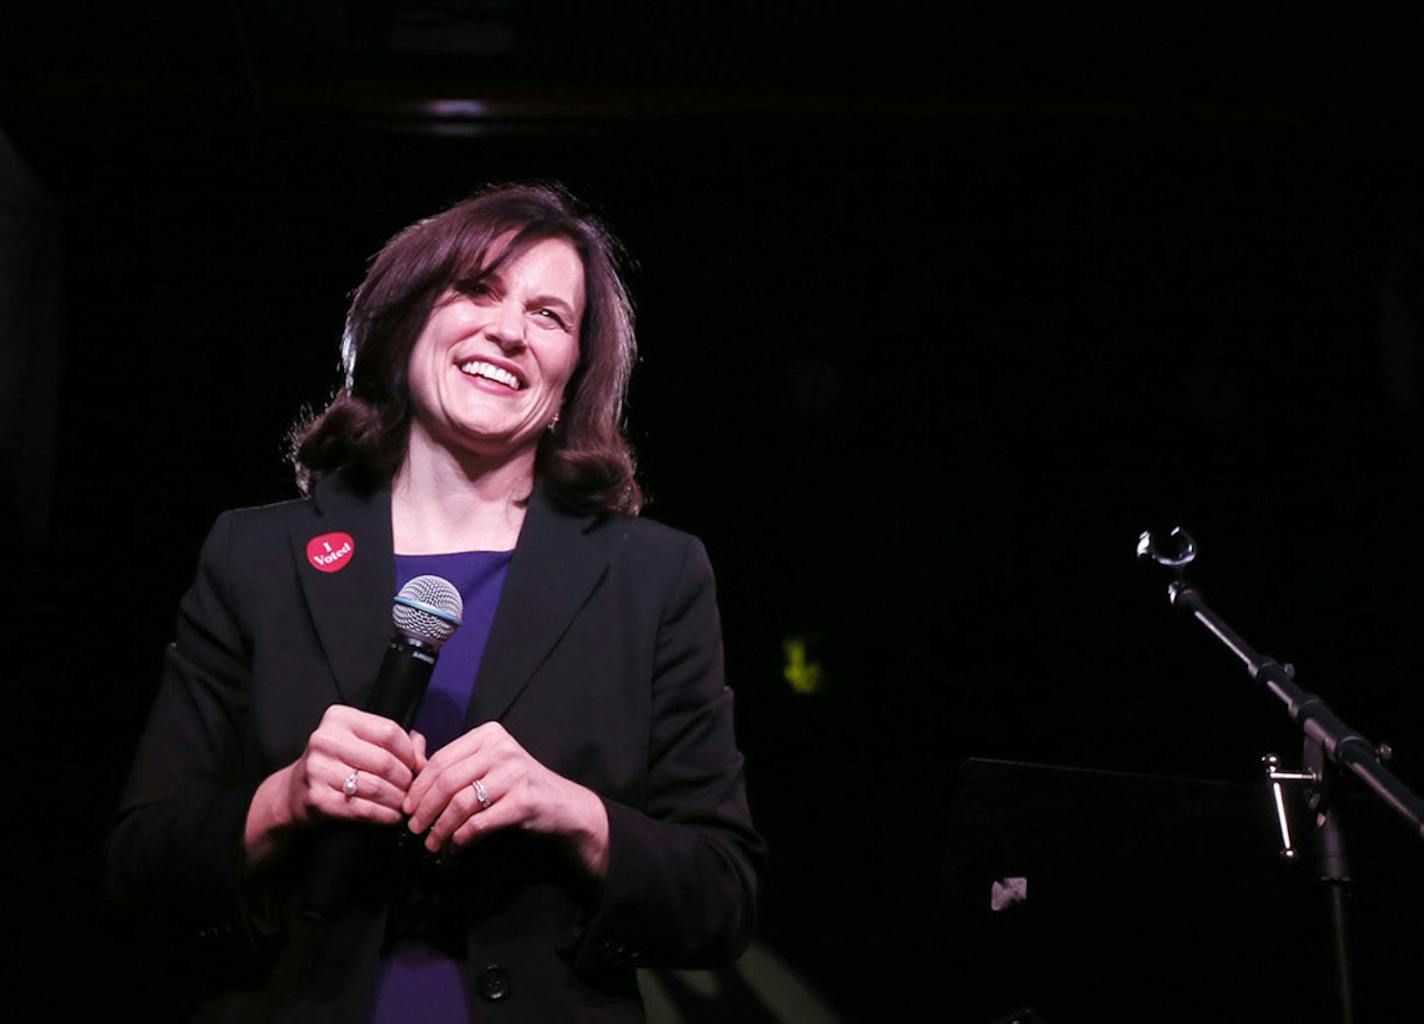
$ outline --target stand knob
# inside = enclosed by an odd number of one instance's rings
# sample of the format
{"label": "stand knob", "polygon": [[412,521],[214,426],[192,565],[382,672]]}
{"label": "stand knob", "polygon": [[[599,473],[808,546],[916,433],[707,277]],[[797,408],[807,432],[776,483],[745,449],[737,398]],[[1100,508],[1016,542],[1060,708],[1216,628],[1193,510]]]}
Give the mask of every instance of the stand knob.
{"label": "stand knob", "polygon": [[1136,551],[1139,558],[1149,558],[1161,565],[1176,569],[1183,568],[1195,559],[1197,551],[1194,539],[1180,527],[1173,527],[1163,539],[1149,531],[1145,531],[1140,535]]}

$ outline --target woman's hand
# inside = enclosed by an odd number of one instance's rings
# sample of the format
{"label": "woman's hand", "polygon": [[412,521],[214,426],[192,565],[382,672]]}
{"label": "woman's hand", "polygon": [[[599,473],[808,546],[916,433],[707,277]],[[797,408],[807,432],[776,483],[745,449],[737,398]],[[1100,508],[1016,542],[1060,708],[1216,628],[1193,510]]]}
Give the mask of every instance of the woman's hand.
{"label": "woman's hand", "polygon": [[419,772],[402,805],[412,832],[418,835],[429,830],[424,844],[432,852],[462,847],[483,834],[510,827],[565,837],[583,866],[592,876],[600,878],[607,872],[608,820],[604,804],[592,791],[553,772],[533,758],[499,723],[491,722],[477,727],[437,752]]}
{"label": "woman's hand", "polygon": [[250,867],[269,859],[277,851],[281,837],[291,830],[321,819],[363,821],[395,826],[401,819],[401,808],[417,772],[425,766],[424,739],[417,733],[408,733],[391,720],[346,706],[329,706],[298,760],[268,777],[257,790],[249,810],[244,839]]}

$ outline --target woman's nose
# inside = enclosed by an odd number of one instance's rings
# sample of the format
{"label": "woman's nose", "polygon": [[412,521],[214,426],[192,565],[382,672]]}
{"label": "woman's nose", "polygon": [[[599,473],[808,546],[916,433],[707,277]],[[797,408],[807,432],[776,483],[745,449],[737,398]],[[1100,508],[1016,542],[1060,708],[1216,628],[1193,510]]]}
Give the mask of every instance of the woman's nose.
{"label": "woman's nose", "polygon": [[525,334],[525,318],[523,309],[519,304],[511,301],[503,301],[495,308],[493,318],[487,329],[488,335],[503,347],[523,345]]}

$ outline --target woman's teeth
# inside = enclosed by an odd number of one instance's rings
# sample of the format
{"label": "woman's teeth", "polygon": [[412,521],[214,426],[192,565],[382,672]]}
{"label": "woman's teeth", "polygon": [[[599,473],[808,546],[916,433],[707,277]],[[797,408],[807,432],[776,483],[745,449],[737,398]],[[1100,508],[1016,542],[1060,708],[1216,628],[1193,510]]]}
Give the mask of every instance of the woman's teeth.
{"label": "woman's teeth", "polygon": [[487,362],[475,360],[460,365],[460,370],[466,374],[480,377],[503,384],[515,390],[520,389],[520,383],[517,377],[508,371]]}

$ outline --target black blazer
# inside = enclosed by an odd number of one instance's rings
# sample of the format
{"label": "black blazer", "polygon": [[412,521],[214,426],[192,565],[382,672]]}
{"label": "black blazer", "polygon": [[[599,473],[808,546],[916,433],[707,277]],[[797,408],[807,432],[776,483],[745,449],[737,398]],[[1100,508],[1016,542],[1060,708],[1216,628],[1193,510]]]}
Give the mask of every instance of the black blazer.
{"label": "black blazer", "polygon": [[[535,759],[602,796],[610,824],[607,876],[597,888],[581,877],[555,839],[519,833],[493,835],[456,858],[473,1002],[508,1020],[639,1020],[635,966],[712,966],[730,961],[749,942],[764,847],[750,820],[733,730],[732,695],[724,684],[719,623],[711,571],[699,541],[644,519],[572,517],[536,488],[509,570],[469,709],[467,726],[498,719]],[[204,544],[196,580],[182,601],[160,688],[107,849],[110,883],[123,900],[183,922],[196,941],[281,949],[275,968],[262,964],[248,993],[222,1005],[231,1018],[360,1019],[368,1002],[386,919],[383,905],[359,901],[335,922],[315,926],[290,910],[300,887],[302,850],[292,850],[289,867],[255,883],[242,872],[242,836],[248,807],[261,779],[297,758],[327,706],[363,705],[389,639],[394,577],[389,488],[362,496],[333,477],[308,499],[222,514]],[[334,531],[351,535],[354,553],[338,572],[320,572],[306,557],[309,540]]]}

